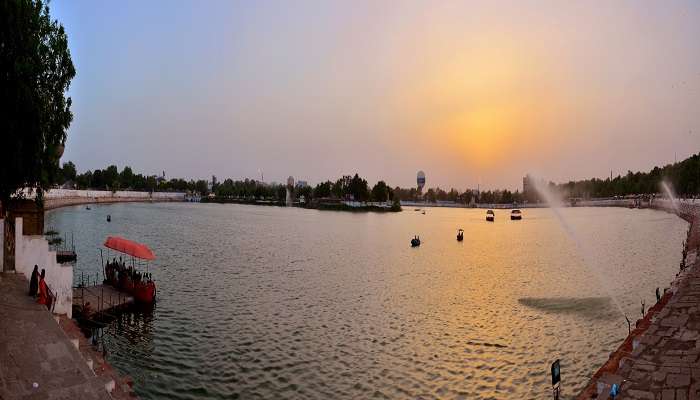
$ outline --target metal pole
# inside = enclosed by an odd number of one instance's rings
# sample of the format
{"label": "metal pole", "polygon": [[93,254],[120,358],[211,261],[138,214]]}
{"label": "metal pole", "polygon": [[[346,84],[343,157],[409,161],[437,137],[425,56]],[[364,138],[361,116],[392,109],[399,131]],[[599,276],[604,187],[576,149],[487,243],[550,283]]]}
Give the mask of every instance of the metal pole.
{"label": "metal pole", "polygon": [[101,248],[100,247],[100,252],[101,264],[103,268],[103,273],[105,269],[105,266],[103,258],[103,253]]}

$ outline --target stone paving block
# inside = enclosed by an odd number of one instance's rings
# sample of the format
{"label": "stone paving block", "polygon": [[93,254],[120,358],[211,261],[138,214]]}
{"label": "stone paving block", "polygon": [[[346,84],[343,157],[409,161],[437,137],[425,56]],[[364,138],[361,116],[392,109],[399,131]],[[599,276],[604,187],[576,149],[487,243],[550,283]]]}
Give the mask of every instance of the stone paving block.
{"label": "stone paving block", "polygon": [[[0,274],[0,317],[0,329],[3,333],[0,337],[0,399],[6,400],[25,399],[70,399],[107,400],[111,398],[104,388],[104,383],[99,382],[78,351],[71,346],[67,336],[48,311],[25,294],[27,282],[21,274]],[[38,389],[31,388],[34,381],[40,384]]]}
{"label": "stone paving block", "polygon": [[677,389],[676,392],[676,400],[687,400],[687,390],[683,389]]}
{"label": "stone paving block", "polygon": [[661,395],[661,400],[675,400],[675,390],[673,389],[663,389]]}
{"label": "stone paving block", "polygon": [[661,371],[668,373],[679,374],[681,371],[680,367],[674,366],[662,366],[658,369]]}
{"label": "stone paving block", "polygon": [[691,381],[690,375],[682,374],[669,374],[666,379],[666,387],[678,388],[682,387],[686,387],[690,385],[690,379]]}
{"label": "stone paving block", "polygon": [[700,392],[700,384],[698,383],[694,383],[690,386],[689,390],[688,397],[689,400],[700,400],[700,395],[697,393]]}
{"label": "stone paving block", "polygon": [[627,394],[632,398],[638,400],[655,400],[655,396],[652,392],[639,390],[632,389],[627,391]]}
{"label": "stone paving block", "polygon": [[667,374],[667,372],[661,371],[656,371],[652,373],[652,380],[655,382],[664,382],[666,378]]}

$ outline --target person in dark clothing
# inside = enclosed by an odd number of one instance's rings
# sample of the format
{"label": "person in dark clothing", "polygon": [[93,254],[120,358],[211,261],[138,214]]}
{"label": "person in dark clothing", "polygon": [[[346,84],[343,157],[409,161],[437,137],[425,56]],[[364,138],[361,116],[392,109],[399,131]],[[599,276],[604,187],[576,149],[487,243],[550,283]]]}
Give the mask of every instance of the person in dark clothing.
{"label": "person in dark clothing", "polygon": [[39,278],[38,265],[35,265],[31,276],[29,288],[29,296],[35,297],[37,295]]}

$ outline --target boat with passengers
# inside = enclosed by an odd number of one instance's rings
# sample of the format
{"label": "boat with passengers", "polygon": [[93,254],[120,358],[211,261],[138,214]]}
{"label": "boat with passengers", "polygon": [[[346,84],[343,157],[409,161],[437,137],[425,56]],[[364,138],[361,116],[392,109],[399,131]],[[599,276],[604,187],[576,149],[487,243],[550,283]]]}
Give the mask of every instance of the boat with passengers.
{"label": "boat with passengers", "polygon": [[521,220],[522,218],[522,214],[521,210],[517,209],[513,209],[511,212],[510,219],[513,220]]}
{"label": "boat with passengers", "polygon": [[495,214],[493,210],[489,209],[486,214],[486,221],[493,222],[494,222],[495,218]]}
{"label": "boat with passengers", "polygon": [[112,286],[121,291],[131,294],[136,302],[143,303],[152,303],[155,301],[157,290],[155,282],[149,272],[148,266],[149,262],[156,259],[155,255],[148,246],[124,238],[113,236],[109,236],[104,244],[105,247],[116,252],[130,256],[130,260],[124,261],[121,256],[109,260],[109,249],[108,251],[108,259],[105,264],[103,260],[104,282]]}

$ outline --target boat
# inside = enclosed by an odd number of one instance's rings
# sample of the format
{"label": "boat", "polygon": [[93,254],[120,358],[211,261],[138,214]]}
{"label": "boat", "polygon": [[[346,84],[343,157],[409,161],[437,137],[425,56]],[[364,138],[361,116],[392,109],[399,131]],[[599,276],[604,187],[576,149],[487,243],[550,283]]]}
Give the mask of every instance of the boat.
{"label": "boat", "polygon": [[493,222],[495,219],[495,214],[493,210],[489,209],[486,214],[486,221]]}
{"label": "boat", "polygon": [[459,229],[457,235],[457,241],[463,241],[464,232],[463,229]]}
{"label": "boat", "polygon": [[424,210],[422,210],[422,215],[425,215],[426,213],[426,211]]}
{"label": "boat", "polygon": [[513,220],[521,220],[522,218],[522,214],[520,210],[519,209],[515,209],[511,211],[510,219]]}
{"label": "boat", "polygon": [[[110,262],[108,256],[108,262],[103,264],[104,276],[104,282],[123,292],[131,294],[136,302],[141,303],[154,303],[157,291],[155,282],[148,271],[148,262],[156,259],[155,255],[148,246],[124,238],[113,236],[109,236],[105,242],[104,246],[117,252],[131,256],[131,263],[121,261],[121,259]],[[139,268],[142,260],[145,265],[145,270],[140,272]]]}
{"label": "boat", "polygon": [[90,206],[86,206],[85,210],[86,209],[87,210],[91,210],[91,207]]}
{"label": "boat", "polygon": [[415,236],[411,241],[411,245],[412,247],[416,247],[420,246],[421,242],[419,237],[417,236]]}
{"label": "boat", "polygon": [[111,222],[111,215],[107,215],[107,222]]}

